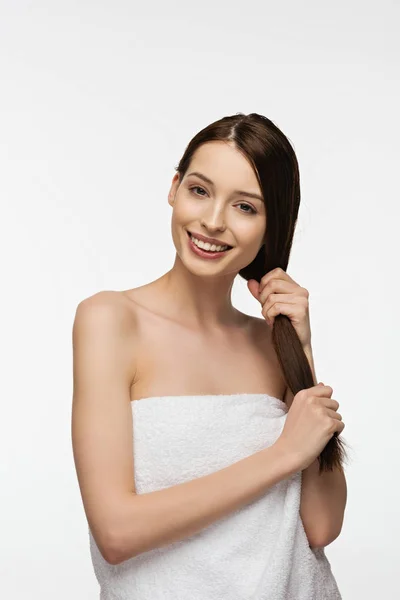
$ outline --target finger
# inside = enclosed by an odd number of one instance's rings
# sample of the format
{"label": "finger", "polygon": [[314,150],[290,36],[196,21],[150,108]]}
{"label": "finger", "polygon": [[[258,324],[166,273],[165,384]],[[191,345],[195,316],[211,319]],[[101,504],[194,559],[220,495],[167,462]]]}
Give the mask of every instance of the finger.
{"label": "finger", "polygon": [[313,396],[323,397],[326,396],[331,397],[332,393],[333,393],[333,389],[331,386],[327,386],[323,384],[321,385],[319,384],[309,388],[308,389]]}
{"label": "finger", "polygon": [[304,309],[296,303],[288,303],[276,302],[269,307],[265,304],[262,309],[262,313],[265,318],[273,323],[273,320],[277,315],[282,314],[291,318],[300,317]]}
{"label": "finger", "polygon": [[260,295],[260,301],[262,305],[267,311],[276,303],[282,303],[296,305],[300,302],[298,298],[295,294],[281,294],[271,293],[268,297],[264,299]]}
{"label": "finger", "polygon": [[277,279],[289,281],[297,285],[298,285],[288,274],[288,273],[279,267],[277,268],[272,270],[267,273],[261,278],[260,283],[263,287],[270,279]]}
{"label": "finger", "polygon": [[248,280],[247,285],[248,289],[253,296],[256,300],[260,301],[260,289],[258,281],[254,279],[250,279],[252,280]]}
{"label": "finger", "polygon": [[321,399],[326,407],[332,410],[333,410],[337,411],[339,407],[340,406],[338,401],[334,399],[330,398],[323,398]]}
{"label": "finger", "polygon": [[328,408],[326,410],[329,416],[337,419],[342,420],[342,415],[336,411],[332,409]]}
{"label": "finger", "polygon": [[341,433],[345,427],[345,423],[341,420],[337,419],[335,419],[334,418],[333,423],[335,427],[335,431],[336,431],[339,433]]}
{"label": "finger", "polygon": [[[298,291],[298,287],[290,282],[282,280],[277,280],[275,279],[270,281],[268,285],[262,286],[260,283],[259,292],[259,299],[263,304],[271,294],[284,294],[288,295],[295,296]],[[299,292],[299,298],[301,295]]]}

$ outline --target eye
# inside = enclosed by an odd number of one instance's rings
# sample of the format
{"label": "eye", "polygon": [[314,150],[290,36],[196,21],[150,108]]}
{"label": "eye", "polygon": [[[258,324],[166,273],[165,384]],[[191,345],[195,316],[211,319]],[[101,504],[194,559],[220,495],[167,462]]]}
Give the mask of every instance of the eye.
{"label": "eye", "polygon": [[241,206],[245,206],[251,210],[249,211],[245,211],[243,212],[248,212],[250,214],[256,214],[257,212],[251,205],[244,203],[242,203],[238,205]]}
{"label": "eye", "polygon": [[[250,214],[257,214],[257,211],[250,205],[246,203],[240,203],[239,206],[244,206],[248,208],[250,210],[241,211]],[[204,189],[200,186],[193,186],[189,188],[189,189],[192,194],[198,196],[198,195],[203,196],[203,194],[199,194],[193,191],[197,189],[203,191],[207,194]]]}
{"label": "eye", "polygon": [[[190,188],[189,188],[191,192],[195,195],[199,195],[194,192],[193,191],[193,190],[198,189],[205,191],[202,187],[198,186],[194,186]],[[202,195],[201,193],[200,195]]]}

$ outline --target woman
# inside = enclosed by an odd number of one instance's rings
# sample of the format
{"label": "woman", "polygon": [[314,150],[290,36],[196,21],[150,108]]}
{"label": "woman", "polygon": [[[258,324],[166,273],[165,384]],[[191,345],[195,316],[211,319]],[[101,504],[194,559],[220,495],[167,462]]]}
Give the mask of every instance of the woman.
{"label": "woman", "polygon": [[[268,119],[260,115],[239,113],[210,124],[191,140],[179,164],[167,198],[172,208],[172,236],[176,251],[174,266],[157,280],[132,290],[100,292],[80,302],[73,326],[74,382],[72,437],[75,463],[89,530],[91,553],[103,600],[131,599],[328,600],[342,598],[323,549],[341,533],[347,492],[343,467],[344,443],[338,436],[345,427],[330,387],[316,382],[312,353],[307,292],[286,273],[300,201],[298,164],[293,148],[282,132]],[[247,279],[249,291],[260,302],[262,317],[252,317],[231,306],[231,289],[237,274]]]}

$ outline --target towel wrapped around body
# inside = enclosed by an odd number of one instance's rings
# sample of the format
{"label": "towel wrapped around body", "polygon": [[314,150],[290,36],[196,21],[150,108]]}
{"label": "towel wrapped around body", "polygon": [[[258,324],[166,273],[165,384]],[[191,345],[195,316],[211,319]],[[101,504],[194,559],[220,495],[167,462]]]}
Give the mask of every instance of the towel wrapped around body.
{"label": "towel wrapped around body", "polygon": [[[324,548],[310,548],[300,515],[301,470],[268,488],[263,495],[191,536],[170,544],[150,550],[116,565],[109,564],[100,553],[89,528],[90,548],[94,571],[100,586],[100,600],[342,600]],[[225,395],[165,396],[144,398],[132,402],[134,470],[135,487],[138,494],[152,492],[207,475],[230,465],[273,444],[282,432],[288,409],[284,402],[266,394],[238,394]]]}

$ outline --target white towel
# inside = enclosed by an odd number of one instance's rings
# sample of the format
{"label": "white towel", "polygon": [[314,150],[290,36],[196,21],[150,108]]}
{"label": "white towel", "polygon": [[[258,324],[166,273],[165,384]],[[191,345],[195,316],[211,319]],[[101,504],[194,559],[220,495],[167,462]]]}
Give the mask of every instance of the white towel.
{"label": "white towel", "polygon": [[[341,600],[341,596],[323,548],[310,549],[300,515],[301,470],[267,489],[263,495],[191,536],[165,546],[150,550],[116,565],[109,564],[102,556],[89,529],[91,555],[96,576],[100,586],[100,600]],[[145,398],[132,402],[133,424],[133,444],[136,493],[141,494],[173,486],[215,472],[273,444],[282,432],[288,409],[284,402],[266,394],[238,394],[227,395],[169,396]]]}

